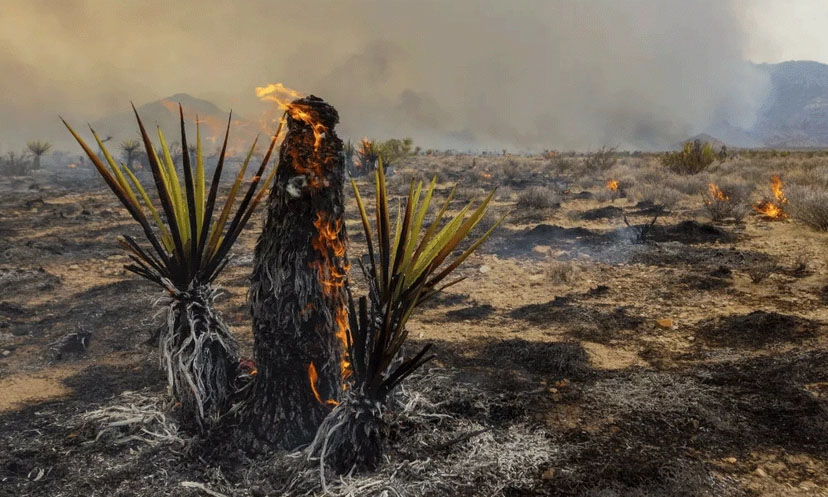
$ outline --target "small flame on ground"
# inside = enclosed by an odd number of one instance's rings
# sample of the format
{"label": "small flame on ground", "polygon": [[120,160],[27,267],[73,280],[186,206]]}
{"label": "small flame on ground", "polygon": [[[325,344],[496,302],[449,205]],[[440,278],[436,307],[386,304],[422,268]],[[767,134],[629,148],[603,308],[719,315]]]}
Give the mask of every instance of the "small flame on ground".
{"label": "small flame on ground", "polygon": [[788,202],[783,190],[783,183],[779,176],[775,175],[771,179],[771,188],[773,195],[773,200],[765,200],[756,205],[754,209],[769,219],[783,219],[787,217],[782,206]]}
{"label": "small flame on ground", "polygon": [[726,202],[730,202],[730,197],[723,192],[718,186],[713,183],[709,183],[708,188],[710,196],[710,199],[705,199],[705,204],[710,205],[713,201]]}
{"label": "small flame on ground", "polygon": [[619,190],[618,189],[619,185],[617,180],[613,180],[611,179],[606,182],[606,186],[609,190],[614,192]]}

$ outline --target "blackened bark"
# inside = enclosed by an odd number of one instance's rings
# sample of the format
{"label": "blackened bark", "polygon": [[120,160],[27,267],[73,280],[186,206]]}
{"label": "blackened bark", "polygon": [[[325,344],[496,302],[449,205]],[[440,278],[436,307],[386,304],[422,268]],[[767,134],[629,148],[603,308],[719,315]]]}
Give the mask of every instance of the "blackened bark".
{"label": "blackened bark", "polygon": [[[267,217],[256,247],[250,295],[254,337],[254,354],[257,370],[249,421],[254,435],[261,441],[290,449],[310,442],[323,419],[330,411],[341,390],[340,359],[342,348],[337,337],[337,313],[344,309],[347,262],[345,254],[346,233],[344,224],[342,143],[333,130],[339,118],[335,109],[317,97],[311,96],[293,102],[288,109],[287,133],[281,147],[278,171],[268,200]],[[311,365],[318,375],[315,385],[320,401],[314,393],[309,376]]]}

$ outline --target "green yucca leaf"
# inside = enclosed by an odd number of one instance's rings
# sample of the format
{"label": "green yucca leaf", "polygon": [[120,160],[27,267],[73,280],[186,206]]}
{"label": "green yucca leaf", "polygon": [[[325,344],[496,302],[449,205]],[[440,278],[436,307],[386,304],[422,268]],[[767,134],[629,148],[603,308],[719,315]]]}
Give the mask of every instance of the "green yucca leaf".
{"label": "green yucca leaf", "polygon": [[[133,109],[145,147],[160,201],[168,223],[174,247],[173,258],[180,262],[180,258],[176,257],[176,254],[183,254],[183,247],[179,229],[171,195],[171,191],[165,174],[159,161],[152,143],[140,118],[133,104]],[[175,277],[181,276],[179,272]]]}
{"label": "green yucca leaf", "polygon": [[[228,119],[226,130],[218,161],[211,184],[210,190],[205,207],[205,214],[199,239],[198,248],[199,252],[204,253],[208,235],[210,231],[215,202],[222,172],[229,136],[230,126],[232,118],[232,112],[230,112]],[[203,264],[204,259],[202,259],[202,268]]]}
{"label": "green yucca leaf", "polygon": [[195,192],[194,177],[190,161],[190,154],[187,146],[186,133],[182,108],[180,104],[179,105],[182,145],[182,164],[184,173],[187,213],[187,224],[189,228],[188,238],[188,243],[190,254],[189,260],[190,264],[190,271],[195,273],[195,268],[200,268],[200,255],[197,251],[198,229],[197,224],[197,212],[198,208],[195,202]]}
{"label": "green yucca leaf", "polygon": [[159,137],[164,163],[166,167],[166,175],[170,189],[170,194],[174,210],[175,219],[179,230],[179,234],[183,246],[186,250],[186,241],[188,238],[189,226],[187,211],[186,199],[182,193],[179,177],[172,159],[170,150],[165,140],[161,127],[157,125],[157,132]]}
{"label": "green yucca leaf", "polygon": [[201,232],[204,225],[205,205],[205,173],[204,166],[201,143],[200,124],[196,114],[196,166],[195,189],[195,197],[197,233],[196,240],[200,240]]}
{"label": "green yucca leaf", "polygon": [[256,189],[261,180],[276,144],[283,125],[283,119],[278,126],[260,166],[252,180],[248,189],[224,238],[220,243],[215,259],[217,260],[208,267],[208,275],[211,268],[215,268],[227,254],[243,228],[262,196],[264,191],[269,188],[271,182],[275,176],[275,170],[270,174],[262,186],[261,193],[254,198]]}
{"label": "green yucca leaf", "polygon": [[90,129],[99,147],[102,151],[114,175],[121,187],[134,205],[140,209],[139,204],[134,193],[124,177],[117,164],[100,139],[96,132],[90,127]]}
{"label": "green yucca leaf", "polygon": [[218,221],[212,226],[212,232],[208,246],[208,254],[212,254],[216,252],[220,239],[223,233],[237,194],[240,187],[243,181],[246,170],[253,154],[258,140],[258,135],[254,140],[232,186],[219,217]]}
{"label": "green yucca leaf", "polygon": [[382,400],[392,388],[432,357],[428,355],[429,345],[388,372],[408,336],[406,323],[419,304],[435,293],[463,279],[457,279],[439,288],[437,286],[461,264],[487,239],[502,220],[476,240],[457,257],[447,263],[449,257],[468,236],[484,215],[493,197],[494,191],[475,207],[470,202],[440,228],[456,189],[452,189],[434,221],[422,233],[424,220],[431,204],[437,179],[433,178],[423,196],[423,183],[412,181],[404,205],[398,205],[395,225],[392,229],[389,213],[389,202],[384,172],[381,163],[375,172],[376,212],[374,227],[370,223],[364,202],[355,181],[351,182],[365,233],[370,269],[362,268],[368,280],[370,299],[360,299],[358,307],[349,299],[351,336],[348,351],[354,370],[353,381],[377,400]]}
{"label": "green yucca leaf", "polygon": [[[224,230],[232,211],[233,201],[244,180],[243,171],[235,181],[231,200],[225,203],[222,219],[214,225],[215,245],[207,243],[229,136],[230,118],[209,195],[205,200],[204,159],[202,153],[200,131],[197,124],[195,166],[193,167],[187,140],[183,110],[179,105],[182,152],[183,186],[162,131],[158,129],[161,146],[157,153],[136,110],[133,106],[163,214],[157,210],[152,199],[135,174],[126,165],[118,166],[93,129],[93,133],[109,168],[68,124],[64,123],[92,161],[107,184],[132,216],[142,227],[153,250],[146,250],[130,237],[126,236],[118,241],[128,253],[132,263],[125,268],[170,290],[188,291],[195,284],[205,284],[211,282],[227,264],[229,250],[254,212],[275,177],[275,167],[270,171],[266,179],[262,179],[281,129],[275,134],[268,150],[228,227]],[[149,218],[154,222],[155,230],[150,223]]]}
{"label": "green yucca leaf", "polygon": [[132,217],[141,225],[146,237],[155,250],[164,261],[166,266],[169,267],[169,260],[165,252],[140,208],[132,203],[121,187],[97,156],[86,143],[74,130],[66,121],[61,118],[61,120],[88,156],[107,184],[116,196],[126,208]]}
{"label": "green yucca leaf", "polygon": [[124,170],[141,196],[145,206],[150,212],[157,226],[161,232],[161,239],[167,251],[172,253],[173,249],[173,244],[171,236],[167,228],[162,222],[157,210],[140,182],[131,170],[124,164]]}

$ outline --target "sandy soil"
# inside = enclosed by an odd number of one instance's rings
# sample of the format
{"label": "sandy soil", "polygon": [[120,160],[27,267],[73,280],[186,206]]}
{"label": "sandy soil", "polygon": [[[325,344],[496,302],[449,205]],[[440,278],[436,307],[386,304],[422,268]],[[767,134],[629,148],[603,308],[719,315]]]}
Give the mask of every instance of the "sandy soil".
{"label": "sandy soil", "polygon": [[[537,473],[533,488],[503,495],[828,495],[828,348],[826,295],[828,238],[791,221],[768,221],[754,214],[740,224],[711,225],[703,218],[699,199],[688,197],[660,218],[648,243],[634,243],[620,216],[589,220],[581,216],[607,206],[620,208],[634,226],[650,219],[645,206],[626,198],[603,202],[567,194],[559,208],[510,218],[487,244],[458,271],[467,278],[424,307],[409,326],[414,341],[436,343],[437,366],[465,371],[489,392],[526,391],[526,396],[512,398],[504,423],[531,422],[555,435],[548,443],[575,448]],[[127,390],[163,391],[154,349],[144,343],[159,320],[153,308],[156,291],[121,268],[127,259],[114,242],[118,234],[141,235],[113,198],[93,181],[81,188],[31,179],[0,179],[0,442],[0,495],[55,495],[58,488],[82,489],[82,479],[58,459],[21,447],[16,439],[29,429],[43,432],[42,450],[63,451],[71,430],[33,415],[41,411],[68,417],[95,407]],[[239,241],[234,261],[220,280],[227,293],[219,302],[221,312],[249,353],[252,340],[245,296],[253,246],[262,222],[256,218]],[[561,343],[586,351],[582,370],[550,369]],[[59,340],[75,332],[89,333],[88,346],[77,351]],[[351,255],[362,251],[358,222],[350,205]],[[497,211],[512,209],[519,184],[496,200]],[[755,283],[749,275],[762,265],[770,267],[767,276]],[[98,492],[122,487],[104,474]],[[32,471],[48,464],[53,472],[35,482]]]}

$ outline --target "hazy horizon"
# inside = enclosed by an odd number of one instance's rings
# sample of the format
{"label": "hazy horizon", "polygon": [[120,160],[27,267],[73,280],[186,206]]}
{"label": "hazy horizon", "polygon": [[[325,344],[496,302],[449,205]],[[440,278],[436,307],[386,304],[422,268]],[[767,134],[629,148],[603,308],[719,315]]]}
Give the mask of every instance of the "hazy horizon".
{"label": "hazy horizon", "polygon": [[255,97],[254,87],[274,82],[325,98],[341,111],[341,136],[410,136],[423,147],[532,150],[551,148],[583,150],[608,145],[645,149],[668,145],[723,121],[734,126],[749,126],[768,84],[763,75],[746,62],[773,63],[789,60],[825,60],[828,38],[821,28],[828,16],[828,7],[813,1],[792,2],[784,8],[771,1],[743,2],[706,0],[696,2],[639,0],[619,4],[610,0],[526,2],[523,9],[496,1],[419,2],[414,4],[367,0],[327,5],[320,2],[286,3],[274,9],[274,2],[257,0],[236,4],[214,1],[180,4],[171,9],[159,0],[137,2],[14,0],[0,10],[0,70],[5,76],[0,84],[0,152],[22,149],[26,140],[44,138],[67,150],[71,141],[57,118],[58,113],[77,124],[128,111],[130,100],[139,105],[183,92],[253,119],[269,107]]}

